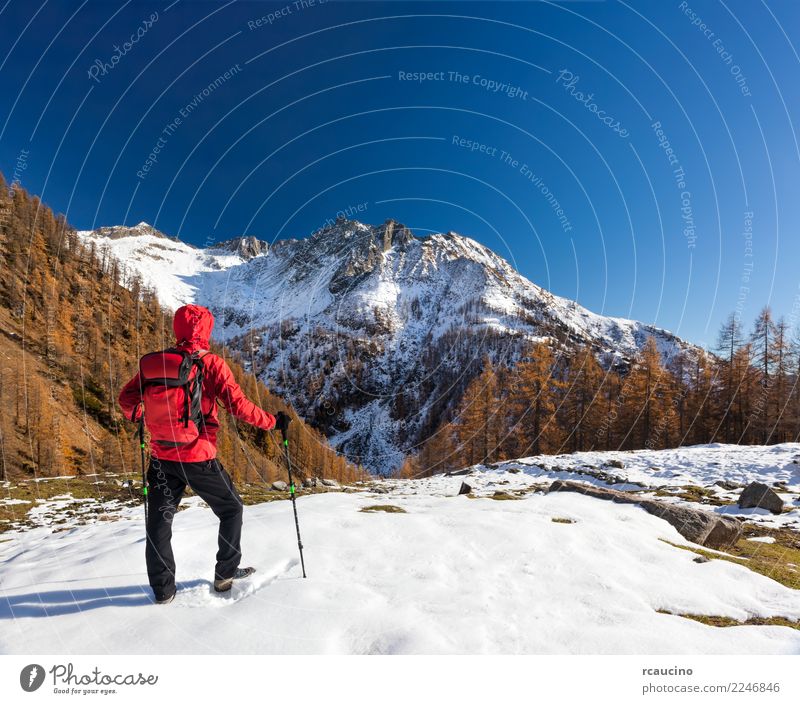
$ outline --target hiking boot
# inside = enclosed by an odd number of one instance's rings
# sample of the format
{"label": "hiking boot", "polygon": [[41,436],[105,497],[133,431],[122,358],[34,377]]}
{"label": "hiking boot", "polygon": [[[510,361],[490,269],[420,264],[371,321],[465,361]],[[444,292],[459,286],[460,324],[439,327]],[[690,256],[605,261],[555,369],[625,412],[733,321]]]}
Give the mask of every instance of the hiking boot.
{"label": "hiking boot", "polygon": [[176,593],[172,591],[172,593],[164,595],[155,595],[155,603],[159,605],[165,605],[170,603],[174,600]]}
{"label": "hiking boot", "polygon": [[249,567],[245,568],[237,568],[233,576],[229,578],[221,579],[214,579],[214,590],[217,592],[226,592],[230,590],[234,580],[242,579],[251,575],[256,571],[255,568]]}

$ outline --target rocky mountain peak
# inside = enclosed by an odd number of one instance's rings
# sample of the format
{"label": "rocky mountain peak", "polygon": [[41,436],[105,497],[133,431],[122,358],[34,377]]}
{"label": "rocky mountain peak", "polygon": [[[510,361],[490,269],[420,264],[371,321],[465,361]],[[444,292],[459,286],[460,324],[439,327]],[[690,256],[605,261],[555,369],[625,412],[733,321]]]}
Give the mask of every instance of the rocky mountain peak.
{"label": "rocky mountain peak", "polygon": [[392,219],[388,219],[380,226],[376,230],[380,240],[383,253],[396,246],[403,248],[415,239],[413,233],[404,225]]}
{"label": "rocky mountain peak", "polygon": [[322,243],[339,248],[347,246],[366,250],[375,248],[384,253],[395,246],[403,247],[415,239],[413,233],[404,225],[395,220],[390,218],[380,225],[371,225],[355,220],[340,217],[315,231],[308,240],[318,245]]}
{"label": "rocky mountain peak", "polygon": [[269,247],[268,243],[253,236],[240,236],[218,243],[210,248],[216,251],[222,251],[236,254],[246,260],[262,255],[267,254]]}
{"label": "rocky mountain peak", "polygon": [[97,237],[106,237],[110,239],[120,239],[128,237],[150,236],[177,241],[177,238],[170,237],[146,222],[143,221],[134,226],[107,226],[98,228],[91,233]]}

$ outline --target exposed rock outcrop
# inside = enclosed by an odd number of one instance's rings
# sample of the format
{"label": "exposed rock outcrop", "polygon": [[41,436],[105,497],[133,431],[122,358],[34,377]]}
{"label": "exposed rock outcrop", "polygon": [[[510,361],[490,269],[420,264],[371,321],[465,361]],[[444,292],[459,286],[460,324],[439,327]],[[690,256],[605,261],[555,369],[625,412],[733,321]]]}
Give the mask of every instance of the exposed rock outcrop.
{"label": "exposed rock outcrop", "polygon": [[644,498],[632,493],[619,491],[577,482],[557,480],[549,487],[549,492],[568,491],[580,493],[597,498],[622,503],[638,505],[649,513],[670,523],[683,537],[692,542],[716,549],[724,549],[732,545],[741,537],[742,529],[740,522],[733,518],[718,515],[710,512]]}

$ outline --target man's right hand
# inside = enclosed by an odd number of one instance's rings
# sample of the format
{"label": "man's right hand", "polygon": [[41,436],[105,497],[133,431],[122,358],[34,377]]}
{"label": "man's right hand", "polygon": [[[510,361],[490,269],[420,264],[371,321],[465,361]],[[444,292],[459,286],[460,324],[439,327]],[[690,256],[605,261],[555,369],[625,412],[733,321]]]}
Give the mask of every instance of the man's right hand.
{"label": "man's right hand", "polygon": [[275,416],[276,420],[275,429],[279,430],[284,434],[288,429],[289,425],[291,421],[291,417],[287,414],[281,411],[280,411]]}

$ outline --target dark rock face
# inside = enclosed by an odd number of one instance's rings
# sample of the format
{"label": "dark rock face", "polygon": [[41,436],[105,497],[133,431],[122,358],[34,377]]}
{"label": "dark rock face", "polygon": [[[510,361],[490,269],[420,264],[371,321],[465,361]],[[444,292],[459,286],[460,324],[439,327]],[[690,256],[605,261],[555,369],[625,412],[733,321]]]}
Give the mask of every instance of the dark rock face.
{"label": "dark rock face", "polygon": [[767,485],[759,482],[751,482],[742,492],[738,501],[739,508],[760,508],[768,510],[775,514],[781,514],[784,504],[783,500]]}
{"label": "dark rock face", "polygon": [[260,240],[254,236],[240,236],[217,244],[212,249],[222,250],[237,254],[244,259],[248,260],[268,252],[269,246],[267,242]]}
{"label": "dark rock face", "polygon": [[394,246],[402,247],[410,243],[414,238],[413,234],[408,228],[394,220],[389,219],[377,230],[382,239],[382,251],[387,252]]}
{"label": "dark rock face", "polygon": [[740,522],[735,519],[696,509],[664,503],[651,499],[643,499],[635,494],[569,481],[556,480],[549,488],[548,492],[563,491],[571,491],[606,500],[610,500],[616,503],[635,504],[640,506],[649,513],[670,523],[683,537],[692,542],[716,549],[723,549],[733,544],[741,537],[742,529]]}
{"label": "dark rock face", "polygon": [[382,263],[384,254],[396,247],[400,252],[415,239],[413,233],[405,226],[389,218],[383,225],[373,228],[365,228],[358,223],[347,221],[337,221],[334,226],[315,233],[311,239],[324,240],[326,251],[332,247],[346,254],[330,283],[329,289],[335,296],[358,286]]}
{"label": "dark rock face", "polygon": [[467,494],[471,493],[472,489],[472,487],[465,482],[462,482],[458,494],[461,495]]}

